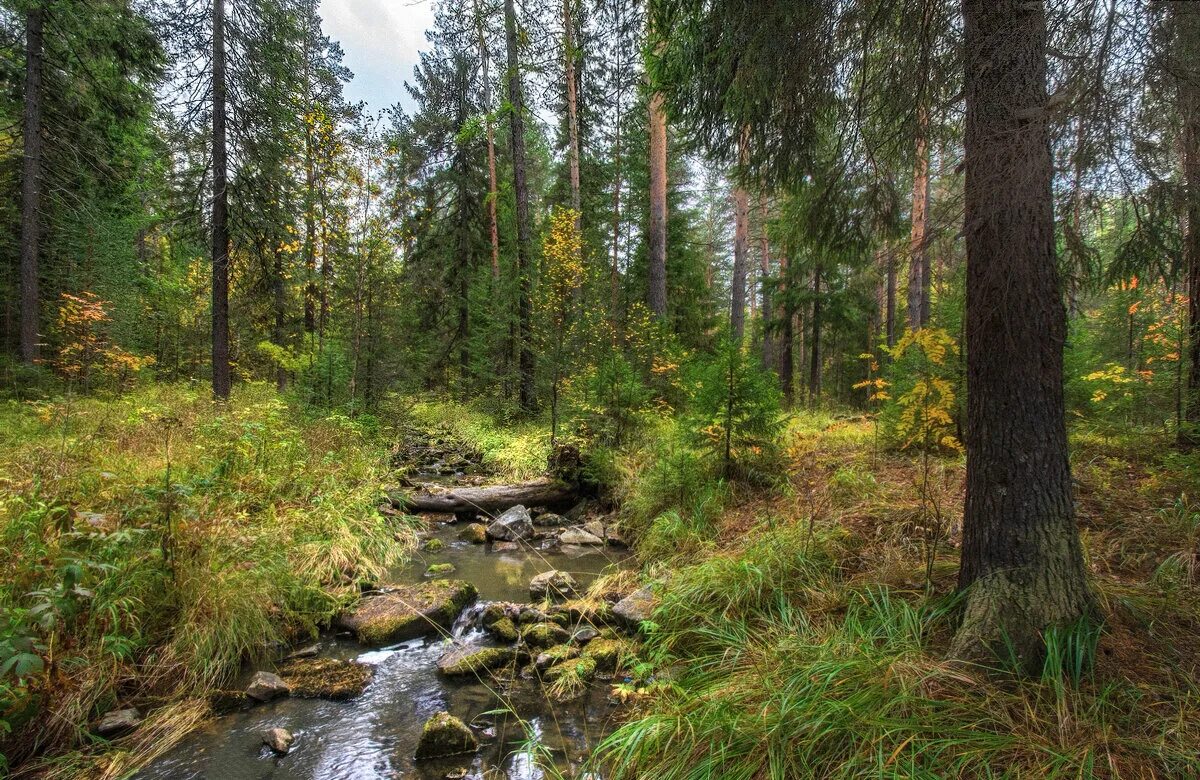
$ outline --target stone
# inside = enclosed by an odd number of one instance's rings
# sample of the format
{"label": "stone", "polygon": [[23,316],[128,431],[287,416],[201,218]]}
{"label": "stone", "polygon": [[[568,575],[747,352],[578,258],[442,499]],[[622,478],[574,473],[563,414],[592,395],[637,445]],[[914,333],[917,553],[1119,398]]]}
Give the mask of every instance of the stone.
{"label": "stone", "polygon": [[518,615],[517,622],[523,625],[541,622],[545,621],[546,617],[545,613],[535,607],[525,605],[520,608]]}
{"label": "stone", "polygon": [[577,528],[573,527],[563,531],[559,538],[560,542],[565,545],[603,545],[604,541],[602,537],[597,536],[582,528]]}
{"label": "stone", "polygon": [[135,707],[109,711],[100,719],[93,729],[94,733],[101,737],[108,739],[116,738],[131,733],[142,723],[142,717],[140,711]]}
{"label": "stone", "polygon": [[577,657],[581,654],[578,648],[567,644],[553,646],[535,657],[534,664],[536,669],[541,672],[562,661],[572,659]]}
{"label": "stone", "polygon": [[521,637],[525,644],[531,648],[540,649],[548,648],[561,644],[566,644],[570,638],[570,633],[564,628],[553,623],[540,623],[531,626],[522,632]]}
{"label": "stone", "polygon": [[290,695],[290,688],[279,676],[270,672],[260,671],[255,673],[245,691],[247,696],[259,702],[266,702]]}
{"label": "stone", "polygon": [[625,537],[621,531],[617,526],[611,524],[606,526],[604,538],[609,545],[620,547],[628,547],[628,543]]}
{"label": "stone", "polygon": [[656,597],[649,587],[644,587],[621,599],[613,608],[614,615],[627,627],[637,629],[641,623],[650,619],[658,601]]}
{"label": "stone", "polygon": [[554,596],[569,597],[577,591],[578,585],[574,577],[567,572],[556,570],[551,570],[537,575],[531,581],[529,587],[530,595],[535,599],[542,599]]}
{"label": "stone", "polygon": [[517,542],[525,540],[532,536],[534,531],[532,519],[527,509],[522,505],[516,505],[506,511],[489,524],[486,531],[488,537],[498,541]]}
{"label": "stone", "polygon": [[583,528],[586,532],[591,534],[599,539],[603,540],[606,535],[605,525],[602,521],[596,520],[583,523]]}
{"label": "stone", "polygon": [[424,576],[431,577],[436,577],[446,575],[455,572],[455,566],[451,563],[439,563],[435,564],[431,564],[427,569]]}
{"label": "stone", "polygon": [[516,552],[520,550],[522,546],[517,542],[495,542],[492,548],[494,552]]}
{"label": "stone", "polygon": [[449,630],[460,612],[477,598],[477,590],[471,583],[457,580],[435,579],[424,583],[398,587],[362,598],[354,607],[338,616],[336,622],[339,627],[352,631],[361,643],[378,646],[397,643]]}
{"label": "stone", "polygon": [[580,657],[576,659],[563,661],[548,668],[542,675],[544,680],[552,682],[565,676],[570,675],[584,682],[592,679],[596,672],[596,663],[594,659]]}
{"label": "stone", "polygon": [[437,662],[438,671],[443,675],[453,676],[477,675],[487,671],[501,668],[516,662],[516,651],[511,648],[497,647],[482,647],[467,645],[453,648],[441,656]]}
{"label": "stone", "polygon": [[461,540],[467,541],[473,544],[484,544],[487,540],[487,527],[481,523],[470,523],[458,535]]}
{"label": "stone", "polygon": [[109,532],[116,529],[116,524],[107,514],[85,511],[76,511],[76,517],[84,522],[91,529],[103,532]]}
{"label": "stone", "polygon": [[506,616],[484,626],[486,631],[499,640],[507,642],[516,642],[519,637],[518,631],[512,619]]}
{"label": "stone", "polygon": [[595,663],[596,670],[600,672],[612,672],[616,670],[622,661],[626,652],[626,643],[620,640],[595,638],[582,649],[581,657],[592,659]]}
{"label": "stone", "polygon": [[544,528],[558,528],[567,526],[571,524],[571,520],[561,515],[554,513],[541,513],[533,521],[535,525]]}
{"label": "stone", "polygon": [[321,644],[313,644],[297,649],[286,656],[286,660],[314,658],[318,655],[321,649]]}
{"label": "stone", "polygon": [[476,752],[479,748],[479,741],[468,726],[459,719],[443,711],[436,714],[424,724],[414,756],[415,760],[421,760],[459,755]]}
{"label": "stone", "polygon": [[577,645],[585,645],[595,639],[599,636],[599,631],[594,628],[589,626],[585,626],[575,631],[572,635],[571,641]]}
{"label": "stone", "polygon": [[425,541],[423,545],[423,549],[428,552],[438,552],[445,548],[444,542],[438,538],[430,538]]}
{"label": "stone", "polygon": [[295,739],[294,735],[285,729],[276,727],[269,729],[262,734],[262,743],[269,747],[275,753],[281,755],[286,755],[289,751]]}
{"label": "stone", "polygon": [[317,698],[338,701],[352,699],[362,694],[375,674],[374,667],[360,662],[327,658],[296,659],[283,666],[280,671],[284,682],[289,688],[292,696],[302,698]]}

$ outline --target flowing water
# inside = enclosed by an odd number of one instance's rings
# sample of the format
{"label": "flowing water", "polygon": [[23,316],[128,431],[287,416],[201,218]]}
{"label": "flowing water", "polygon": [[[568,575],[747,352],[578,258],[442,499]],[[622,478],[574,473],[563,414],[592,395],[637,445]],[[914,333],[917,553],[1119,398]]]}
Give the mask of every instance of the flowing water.
{"label": "flowing water", "polygon": [[[549,759],[568,777],[612,726],[616,707],[607,699],[607,684],[597,683],[579,700],[562,704],[547,701],[536,684],[523,682],[504,692],[473,679],[461,682],[437,675],[436,661],[455,641],[487,644],[480,630],[470,627],[470,607],[447,638],[432,637],[381,649],[368,648],[346,637],[323,637],[320,656],[361,661],[375,667],[375,676],[363,695],[346,702],[286,698],[214,719],[137,776],[141,780],[258,780],[290,778],[320,780],[462,777],[480,778],[494,766],[504,770],[512,780],[539,780],[546,775],[540,767]],[[472,582],[479,591],[479,605],[494,601],[529,602],[528,583],[534,575],[552,569],[569,570],[584,587],[607,568],[623,565],[624,554],[611,548],[586,548],[500,552],[456,539],[460,527],[439,524],[431,534],[445,543],[438,552],[421,552],[391,579],[399,583],[420,581],[430,563],[452,563],[457,571],[447,576]],[[484,749],[472,756],[416,762],[412,759],[424,721],[443,709],[476,727]],[[261,741],[262,732],[271,727],[287,728],[297,738],[288,756],[276,757]]]}

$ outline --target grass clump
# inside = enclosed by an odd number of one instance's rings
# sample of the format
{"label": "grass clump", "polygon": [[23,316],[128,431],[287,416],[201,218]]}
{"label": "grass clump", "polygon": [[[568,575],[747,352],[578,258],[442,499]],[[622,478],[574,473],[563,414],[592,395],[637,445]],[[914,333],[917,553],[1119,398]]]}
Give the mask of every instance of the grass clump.
{"label": "grass clump", "polygon": [[[339,414],[307,416],[261,385],[241,385],[230,404],[214,406],[206,389],[183,385],[155,385],[116,398],[70,397],[0,403],[0,610],[8,617],[0,641],[7,705],[0,714],[0,741],[11,763],[91,743],[85,725],[118,704],[192,699],[231,681],[243,662],[268,655],[277,645],[309,637],[336,612],[357,581],[376,579],[412,547],[414,531],[402,521],[383,517],[376,509],[387,468],[386,438]],[[80,770],[75,775],[92,776],[85,746]],[[60,758],[52,765],[66,769],[78,762]]]}

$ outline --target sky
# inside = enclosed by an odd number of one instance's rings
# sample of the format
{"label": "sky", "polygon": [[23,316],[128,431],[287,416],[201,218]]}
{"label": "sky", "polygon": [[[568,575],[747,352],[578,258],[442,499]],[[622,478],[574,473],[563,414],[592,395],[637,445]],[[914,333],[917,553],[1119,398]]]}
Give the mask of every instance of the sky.
{"label": "sky", "polygon": [[399,102],[407,108],[411,107],[411,102],[403,86],[404,82],[412,79],[413,69],[418,61],[418,52],[427,45],[424,31],[433,24],[432,0],[321,0],[319,8],[327,35],[340,42],[345,53],[344,63],[354,74],[354,79],[345,87],[345,95],[352,101],[366,101],[371,111],[375,112]]}

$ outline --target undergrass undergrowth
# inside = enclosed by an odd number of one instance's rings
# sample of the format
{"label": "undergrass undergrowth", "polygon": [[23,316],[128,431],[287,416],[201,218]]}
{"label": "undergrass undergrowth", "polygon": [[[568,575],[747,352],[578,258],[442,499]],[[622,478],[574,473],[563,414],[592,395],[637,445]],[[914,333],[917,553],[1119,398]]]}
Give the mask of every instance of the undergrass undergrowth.
{"label": "undergrass undergrowth", "polygon": [[117,398],[59,396],[34,402],[0,401],[0,611],[8,617],[1,625],[0,744],[10,762],[43,755],[39,767],[69,776],[90,776],[99,771],[86,758],[99,743],[86,726],[110,708],[137,704],[151,719],[139,732],[156,732],[155,719],[175,712],[162,703],[192,699],[233,681],[245,662],[274,653],[287,643],[315,635],[360,580],[374,580],[403,559],[416,536],[403,519],[383,517],[376,508],[387,477],[387,436],[338,413],[306,414],[263,385],[240,385],[229,404],[214,405],[206,388],[180,384],[147,386]]}
{"label": "undergrass undergrowth", "polygon": [[384,405],[389,409],[406,414],[420,425],[445,427],[458,439],[481,452],[485,463],[501,478],[516,480],[530,479],[545,472],[550,452],[548,423],[538,420],[516,420],[513,415],[484,408],[482,404],[430,398],[392,397]]}

